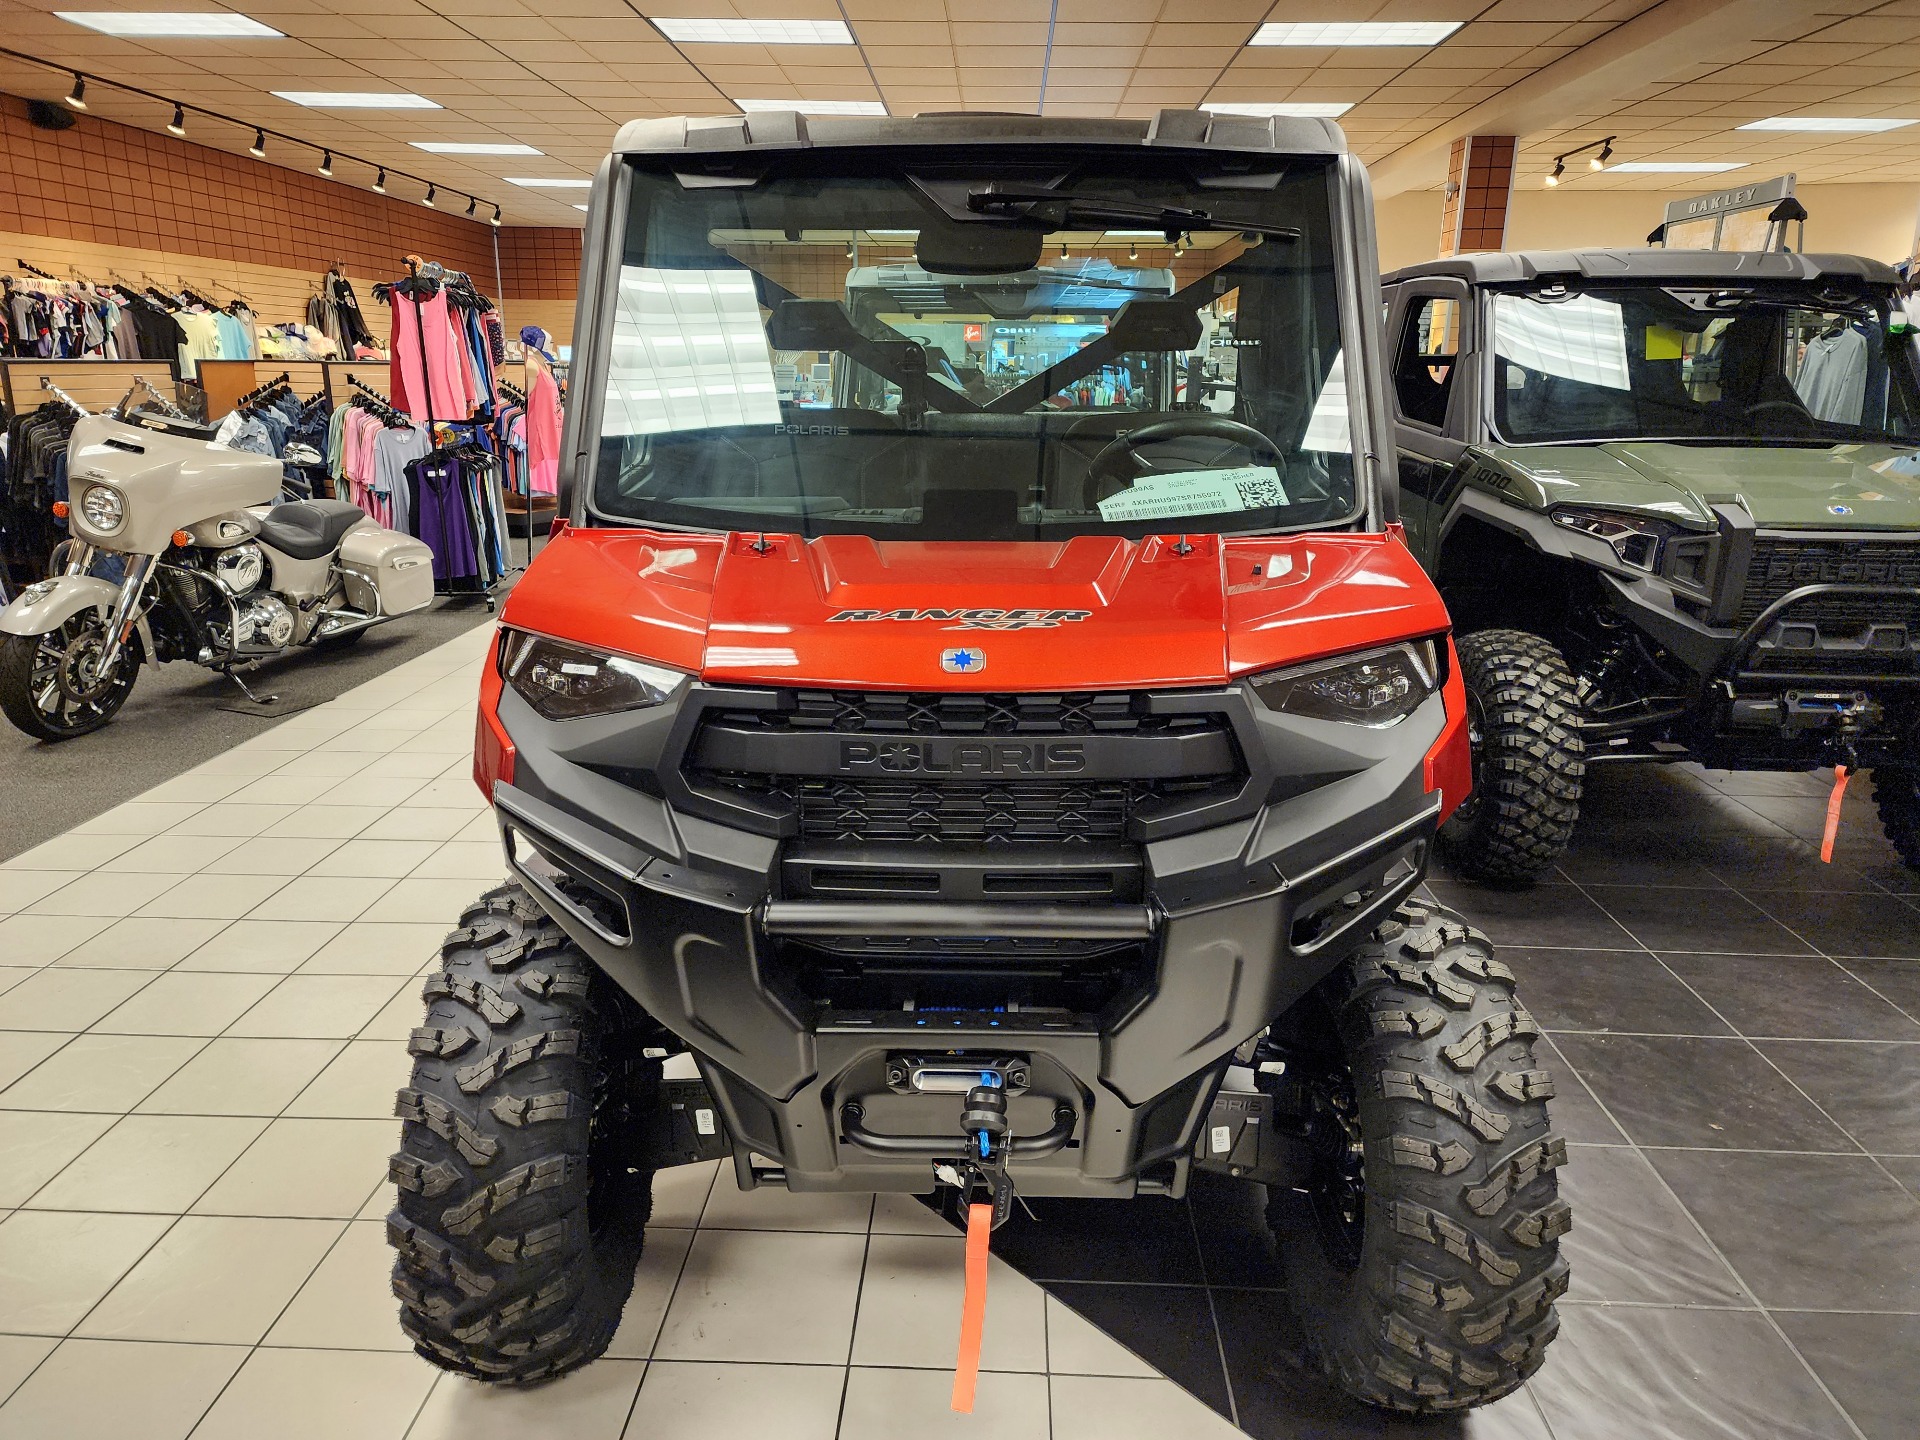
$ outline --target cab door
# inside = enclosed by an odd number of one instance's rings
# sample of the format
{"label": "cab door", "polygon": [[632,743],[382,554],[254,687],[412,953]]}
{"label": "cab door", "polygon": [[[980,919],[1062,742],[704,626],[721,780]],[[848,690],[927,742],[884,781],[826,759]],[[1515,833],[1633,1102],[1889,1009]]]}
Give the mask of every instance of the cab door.
{"label": "cab door", "polygon": [[1387,319],[1392,395],[1401,492],[1401,514],[1415,555],[1431,569],[1445,505],[1454,489],[1449,483],[1467,449],[1464,433],[1468,406],[1465,376],[1474,338],[1469,288],[1459,280],[1436,278],[1409,281],[1395,288]]}

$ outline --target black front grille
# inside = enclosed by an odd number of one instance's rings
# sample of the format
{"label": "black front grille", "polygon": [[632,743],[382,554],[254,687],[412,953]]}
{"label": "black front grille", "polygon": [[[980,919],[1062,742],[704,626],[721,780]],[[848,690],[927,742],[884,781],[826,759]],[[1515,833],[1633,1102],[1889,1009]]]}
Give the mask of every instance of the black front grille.
{"label": "black front grille", "polygon": [[798,812],[799,838],[808,841],[977,845],[1067,844],[1121,841],[1126,838],[1128,819],[1141,804],[1205,792],[1210,781],[1078,781],[1042,779],[1001,782],[960,781],[938,782],[717,774],[712,778],[756,795],[784,798]]}
{"label": "black front grille", "polygon": [[[800,842],[1011,847],[1112,844],[1137,837],[1136,815],[1164,815],[1185,801],[1215,798],[1238,789],[1244,778],[1226,717],[1206,710],[1154,714],[1144,693],[961,694],[822,691],[792,691],[771,709],[716,705],[706,711],[702,725],[726,728],[733,758],[724,767],[691,765],[686,777],[698,792],[730,794],[792,814]],[[1063,775],[766,773],[740,768],[753,749],[739,740],[739,731],[774,736],[817,735],[1067,740],[1114,736],[1133,746],[1164,738],[1170,747],[1201,745],[1210,731],[1224,738],[1211,752],[1222,765],[1204,774],[1123,778],[1082,772]],[[697,736],[688,755],[702,752]]]}
{"label": "black front grille", "polygon": [[708,712],[711,722],[778,732],[968,736],[973,735],[1008,735],[1179,734],[1220,727],[1220,717],[1206,714],[1148,714],[1142,696],[1124,692],[1061,694],[989,694],[796,691],[791,706],[778,709],[715,709]]}
{"label": "black front grille", "polygon": [[1902,586],[1917,593],[1911,597],[1836,595],[1814,597],[1792,611],[1793,619],[1809,620],[1843,633],[1860,631],[1867,623],[1912,624],[1920,619],[1920,544],[1889,540],[1861,539],[1800,539],[1772,536],[1757,536],[1736,624],[1743,628],[1755,622],[1769,605],[1797,589],[1812,584],[1836,584]]}

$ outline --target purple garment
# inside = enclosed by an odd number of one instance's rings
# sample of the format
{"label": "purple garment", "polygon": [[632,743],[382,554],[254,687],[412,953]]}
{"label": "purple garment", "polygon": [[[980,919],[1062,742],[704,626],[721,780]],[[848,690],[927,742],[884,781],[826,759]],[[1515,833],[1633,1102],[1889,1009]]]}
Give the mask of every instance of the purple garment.
{"label": "purple garment", "polygon": [[433,572],[437,582],[477,577],[479,573],[477,549],[467,498],[467,481],[458,460],[428,456],[409,465],[406,471],[414,483],[413,532],[433,550]]}

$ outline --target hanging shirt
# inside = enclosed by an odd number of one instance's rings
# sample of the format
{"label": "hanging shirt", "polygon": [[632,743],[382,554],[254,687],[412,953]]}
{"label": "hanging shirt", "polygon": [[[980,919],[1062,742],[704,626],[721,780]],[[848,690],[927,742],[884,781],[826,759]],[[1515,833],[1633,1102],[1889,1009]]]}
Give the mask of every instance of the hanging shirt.
{"label": "hanging shirt", "polygon": [[542,367],[530,388],[525,429],[529,485],[535,494],[557,494],[557,476],[561,429],[561,408],[558,387],[550,372]]}
{"label": "hanging shirt", "polygon": [[1856,426],[1860,423],[1864,406],[1868,363],[1868,341],[1858,330],[1848,327],[1832,335],[1822,334],[1809,341],[1796,386],[1809,412],[1822,421]]}
{"label": "hanging shirt", "polygon": [[462,340],[455,327],[444,287],[424,299],[409,298],[396,288],[388,293],[392,309],[393,398],[398,406],[412,416],[440,420],[463,420],[472,414],[476,404]]}
{"label": "hanging shirt", "polygon": [[195,311],[182,311],[174,316],[175,323],[179,325],[186,338],[179,351],[181,376],[191,380],[197,377],[197,364],[200,359],[220,359],[219,330],[217,317],[211,313]]}

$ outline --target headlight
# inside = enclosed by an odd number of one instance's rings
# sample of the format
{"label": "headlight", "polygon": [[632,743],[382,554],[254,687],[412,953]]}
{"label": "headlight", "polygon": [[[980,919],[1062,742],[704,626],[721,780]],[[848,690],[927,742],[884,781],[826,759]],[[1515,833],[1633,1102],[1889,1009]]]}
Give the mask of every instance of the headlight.
{"label": "headlight", "polygon": [[597,652],[534,635],[513,636],[503,649],[505,678],[512,689],[548,720],[565,720],[652,707],[667,702],[686,678],[683,673],[635,659]]}
{"label": "headlight", "polygon": [[98,532],[109,533],[118,529],[124,520],[124,503],[119,493],[106,486],[95,484],[82,491],[79,510],[89,526]]}
{"label": "headlight", "polygon": [[1251,680],[1254,690],[1270,709],[1303,717],[1384,729],[1404,719],[1441,686],[1440,649],[1434,640],[1422,640],[1264,674]]}
{"label": "headlight", "polygon": [[1556,523],[1606,541],[1624,564],[1652,573],[1657,571],[1663,542],[1675,529],[1664,521],[1622,513],[1561,506],[1551,513]]}

